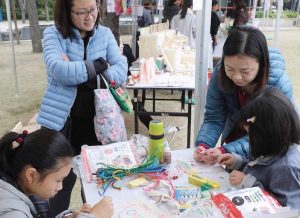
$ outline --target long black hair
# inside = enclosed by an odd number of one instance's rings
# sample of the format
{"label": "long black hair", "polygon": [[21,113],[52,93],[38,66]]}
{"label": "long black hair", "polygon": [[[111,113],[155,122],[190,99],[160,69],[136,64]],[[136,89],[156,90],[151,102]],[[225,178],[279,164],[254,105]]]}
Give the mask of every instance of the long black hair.
{"label": "long black hair", "polygon": [[219,82],[224,91],[230,91],[236,86],[230,78],[226,74],[225,70],[224,61],[225,57],[230,57],[239,55],[243,55],[251,57],[257,60],[259,64],[259,71],[256,77],[251,83],[255,85],[253,95],[261,90],[266,86],[269,76],[269,53],[266,39],[263,33],[259,29],[249,26],[243,25],[245,26],[238,26],[232,30],[229,35],[225,42],[223,49],[222,61],[221,62],[220,71],[218,75]]}
{"label": "long black hair", "polygon": [[181,17],[180,15],[180,19],[184,19],[186,16],[188,8],[191,8],[193,5],[193,0],[184,0],[184,1],[181,12],[180,13]]}
{"label": "long black hair", "polygon": [[216,0],[212,0],[212,7],[218,4],[218,1]]}
{"label": "long black hair", "polygon": [[280,91],[274,88],[265,88],[262,92],[247,103],[241,110],[241,117],[243,124],[249,127],[249,131],[250,159],[254,159],[261,156],[280,155],[285,153],[291,145],[300,143],[300,124],[299,117],[291,101]]}
{"label": "long black hair", "polygon": [[168,0],[167,5],[167,6],[171,6],[175,5],[176,0]]}
{"label": "long black hair", "polygon": [[[71,18],[71,9],[73,5],[73,0],[56,0],[54,10],[54,17],[55,25],[58,30],[63,37],[64,38],[66,38],[75,39],[76,37],[75,33],[73,29],[74,26],[73,26]],[[99,23],[100,19],[100,11],[99,9],[100,5],[99,0],[95,0],[98,8],[98,14],[95,23],[95,27],[97,27]]]}
{"label": "long black hair", "polygon": [[236,0],[234,1],[235,9],[235,19],[233,24],[233,28],[234,27],[238,25],[245,25],[249,21],[249,17],[246,5],[246,2],[243,0]]}
{"label": "long black hair", "polygon": [[44,128],[36,131],[29,134],[20,134],[13,132],[8,133],[4,137],[0,139],[0,172],[5,175],[9,177],[10,179],[17,180],[20,174],[25,166],[29,165],[33,167],[40,173],[43,179],[47,174],[56,170],[60,161],[63,161],[73,157],[73,152],[71,147],[69,143],[65,137],[60,133],[56,131]]}

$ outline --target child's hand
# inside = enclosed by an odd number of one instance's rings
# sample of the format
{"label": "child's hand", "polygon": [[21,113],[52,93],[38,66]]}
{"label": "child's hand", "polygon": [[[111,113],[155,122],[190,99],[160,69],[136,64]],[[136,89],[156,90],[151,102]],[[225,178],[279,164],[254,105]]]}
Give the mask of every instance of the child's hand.
{"label": "child's hand", "polygon": [[240,171],[235,170],[233,171],[229,174],[229,178],[230,184],[236,186],[240,185],[243,180],[245,176],[245,174],[244,173]]}
{"label": "child's hand", "polygon": [[235,159],[233,155],[228,153],[225,153],[218,157],[218,163],[221,165],[232,166],[234,163]]}
{"label": "child's hand", "polygon": [[205,150],[204,151],[202,147],[200,150],[200,146],[195,152],[194,155],[194,159],[205,164],[213,165],[218,162],[217,161],[218,157],[223,153],[217,148],[210,148]]}
{"label": "child's hand", "polygon": [[75,211],[70,215],[69,214],[68,218],[76,218],[81,212],[86,213],[90,213],[91,207],[90,205],[85,203],[85,204],[82,205],[82,206],[79,210]]}
{"label": "child's hand", "polygon": [[206,154],[207,149],[206,148],[202,146],[198,146],[195,151],[193,157],[195,160],[201,162],[203,158],[203,156],[207,155]]}
{"label": "child's hand", "polygon": [[67,61],[65,62],[70,61],[67,55],[63,53],[62,56],[63,61]]}
{"label": "child's hand", "polygon": [[113,214],[114,209],[113,208],[112,199],[109,197],[104,197],[101,201],[96,204],[90,211],[90,214],[95,216],[97,218],[110,218]]}
{"label": "child's hand", "polygon": [[79,210],[81,212],[86,213],[90,213],[90,212],[92,208],[89,204],[86,203],[85,202]]}

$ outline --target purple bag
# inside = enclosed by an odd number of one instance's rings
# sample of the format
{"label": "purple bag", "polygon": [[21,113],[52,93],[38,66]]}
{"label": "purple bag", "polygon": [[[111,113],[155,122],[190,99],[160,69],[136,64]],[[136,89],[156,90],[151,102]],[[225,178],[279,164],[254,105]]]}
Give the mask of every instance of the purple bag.
{"label": "purple bag", "polygon": [[116,142],[127,141],[127,135],[124,120],[123,113],[120,107],[110,92],[108,84],[106,80],[102,77],[107,88],[102,90],[100,87],[100,78],[101,77],[97,76],[97,86],[98,88],[94,90],[95,98],[95,117],[94,119],[95,133],[98,140],[100,142],[104,145]]}

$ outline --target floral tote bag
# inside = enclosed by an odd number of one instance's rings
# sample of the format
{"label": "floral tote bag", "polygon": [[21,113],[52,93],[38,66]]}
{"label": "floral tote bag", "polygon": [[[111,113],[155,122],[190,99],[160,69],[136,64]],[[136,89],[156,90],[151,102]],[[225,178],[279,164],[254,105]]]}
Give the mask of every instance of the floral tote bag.
{"label": "floral tote bag", "polygon": [[105,78],[101,76],[106,86],[106,89],[100,89],[100,78],[101,77],[97,76],[97,89],[94,90],[95,98],[95,116],[94,120],[95,132],[97,138],[103,145],[127,140],[127,135],[124,120],[123,113],[120,107],[112,95],[109,89],[109,86]]}

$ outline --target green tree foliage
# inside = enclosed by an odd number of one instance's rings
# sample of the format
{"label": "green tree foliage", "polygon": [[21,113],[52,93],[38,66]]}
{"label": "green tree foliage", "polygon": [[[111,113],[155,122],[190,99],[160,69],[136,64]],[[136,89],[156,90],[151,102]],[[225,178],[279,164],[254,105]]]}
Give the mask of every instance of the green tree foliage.
{"label": "green tree foliage", "polygon": [[[283,11],[282,15],[281,13],[281,18],[297,18],[298,13],[294,11]],[[256,13],[255,17],[258,18],[263,18],[263,16],[264,12],[262,11],[256,11]],[[276,11],[270,11],[269,16],[269,18],[276,18]]]}
{"label": "green tree foliage", "polygon": [[[37,0],[37,4],[39,20],[46,20],[46,19],[45,0]],[[50,20],[53,20],[53,10],[55,2],[55,0],[48,0],[48,1],[49,12]],[[16,9],[17,19],[21,19],[21,11],[20,7],[18,3],[18,1],[16,1]],[[3,15],[3,19],[6,19],[6,13],[5,0],[0,0],[1,2]]]}

